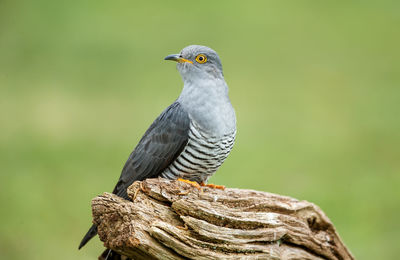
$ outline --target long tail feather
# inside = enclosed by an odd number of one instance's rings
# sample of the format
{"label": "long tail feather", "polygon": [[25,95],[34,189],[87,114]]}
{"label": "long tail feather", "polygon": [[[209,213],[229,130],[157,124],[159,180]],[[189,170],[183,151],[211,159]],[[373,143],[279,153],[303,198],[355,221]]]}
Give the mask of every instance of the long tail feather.
{"label": "long tail feather", "polygon": [[90,228],[86,234],[83,238],[79,246],[79,250],[80,249],[92,238],[97,234],[97,227],[94,223]]}

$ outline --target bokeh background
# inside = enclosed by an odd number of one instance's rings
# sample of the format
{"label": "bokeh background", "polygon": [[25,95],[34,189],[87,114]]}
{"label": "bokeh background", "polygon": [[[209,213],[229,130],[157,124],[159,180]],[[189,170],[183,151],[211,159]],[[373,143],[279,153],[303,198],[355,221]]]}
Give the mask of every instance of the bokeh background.
{"label": "bokeh background", "polygon": [[102,244],[96,236],[83,250],[77,251],[78,244],[91,223],[90,201],[96,195],[112,189],[129,154],[143,133],[160,112],[179,95],[182,83],[174,64],[162,60],[167,54],[176,53],[189,44],[207,45],[218,51],[222,60],[232,102],[237,112],[238,125],[237,142],[230,156],[211,181],[231,187],[247,188],[273,192],[311,201],[319,205],[333,221],[344,241],[358,259],[398,259],[399,250],[400,222],[400,5],[398,1],[173,1],[58,1],[44,0],[30,1],[1,0],[0,5],[0,205],[0,250],[2,259],[95,259],[102,250]]}

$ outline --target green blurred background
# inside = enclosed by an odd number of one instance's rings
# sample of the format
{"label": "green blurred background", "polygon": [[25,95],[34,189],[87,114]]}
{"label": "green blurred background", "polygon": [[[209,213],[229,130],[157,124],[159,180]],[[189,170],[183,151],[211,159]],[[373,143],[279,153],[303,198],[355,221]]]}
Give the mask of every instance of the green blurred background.
{"label": "green blurred background", "polygon": [[400,5],[398,1],[253,1],[148,1],[144,4],[131,1],[25,1],[1,0],[0,5],[0,204],[0,259],[96,259],[103,248],[97,237],[79,252],[76,247],[91,224],[90,200],[104,191],[111,191],[130,152],[156,116],[179,95],[182,83],[174,64],[162,60],[167,54],[176,53],[189,44],[204,44],[218,51],[222,60],[232,102],[237,112],[238,125],[237,142],[230,156],[211,181],[228,186],[268,191],[311,201],[319,205],[333,221],[344,241],[358,259],[399,259],[400,214]]}

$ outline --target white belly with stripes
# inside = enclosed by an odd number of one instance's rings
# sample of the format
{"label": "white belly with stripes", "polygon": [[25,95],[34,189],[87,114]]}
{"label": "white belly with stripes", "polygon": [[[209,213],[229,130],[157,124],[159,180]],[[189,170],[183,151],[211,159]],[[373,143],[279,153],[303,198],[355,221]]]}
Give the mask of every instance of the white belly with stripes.
{"label": "white belly with stripes", "polygon": [[196,124],[191,123],[190,126],[188,144],[182,152],[173,163],[161,173],[161,177],[171,179],[182,178],[199,182],[206,182],[208,178],[214,174],[228,156],[233,146],[235,140],[236,130],[233,132],[220,137],[213,137],[201,131]]}

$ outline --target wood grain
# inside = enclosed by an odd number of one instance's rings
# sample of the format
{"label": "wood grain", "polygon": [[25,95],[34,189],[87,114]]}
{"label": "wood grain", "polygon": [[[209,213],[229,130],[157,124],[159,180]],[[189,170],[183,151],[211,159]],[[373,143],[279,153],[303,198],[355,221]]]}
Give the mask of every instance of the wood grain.
{"label": "wood grain", "polygon": [[205,188],[200,190],[186,183],[158,178],[133,183],[128,190],[128,194],[134,201],[128,201],[108,192],[92,200],[93,222],[98,225],[98,234],[105,247],[112,249],[125,256],[135,259],[336,259],[354,259],[350,252],[342,242],[332,223],[319,207],[307,201],[300,201],[289,197],[258,191],[228,188],[224,190]]}

